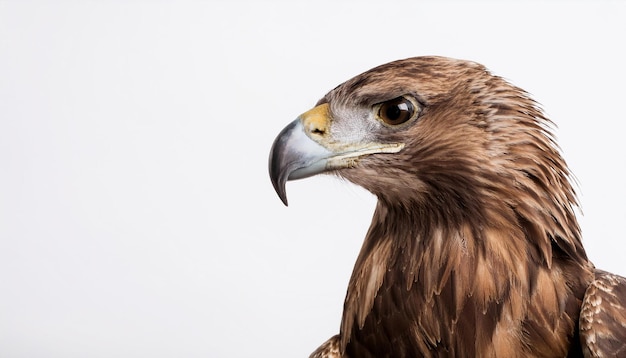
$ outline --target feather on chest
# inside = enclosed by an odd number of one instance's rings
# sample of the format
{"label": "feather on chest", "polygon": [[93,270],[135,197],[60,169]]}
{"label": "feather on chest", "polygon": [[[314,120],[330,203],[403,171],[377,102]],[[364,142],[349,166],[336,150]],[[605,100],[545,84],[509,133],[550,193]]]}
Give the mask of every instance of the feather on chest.
{"label": "feather on chest", "polygon": [[[529,250],[521,228],[485,228],[480,230],[464,225],[455,230],[434,229],[422,231],[409,229],[410,237],[397,237],[396,229],[375,228],[376,224],[385,220],[374,220],[354,269],[346,298],[341,329],[341,342],[347,356],[433,356],[453,354],[457,356],[515,356],[532,354],[536,356],[567,355],[569,337],[573,334],[580,297],[567,285],[561,262],[557,262],[551,267],[532,258],[535,250]],[[547,343],[530,345],[534,338],[548,335],[557,339],[547,339]],[[384,231],[387,236],[373,236]]]}

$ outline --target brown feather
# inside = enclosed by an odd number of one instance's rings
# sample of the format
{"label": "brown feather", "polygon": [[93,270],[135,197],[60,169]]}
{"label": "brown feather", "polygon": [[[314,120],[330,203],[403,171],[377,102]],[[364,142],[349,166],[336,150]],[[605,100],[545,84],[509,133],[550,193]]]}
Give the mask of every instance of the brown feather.
{"label": "brown feather", "polygon": [[339,336],[335,335],[328,340],[318,348],[311,354],[309,358],[341,358],[342,356],[340,347]]}
{"label": "brown feather", "polygon": [[[475,63],[438,57],[418,57],[385,64],[355,77],[332,90],[319,103],[329,103],[335,125],[339,125],[343,114],[403,95],[415,96],[423,106],[420,118],[412,125],[400,130],[386,130],[373,134],[378,141],[407,143],[403,150],[394,154],[375,154],[361,158],[351,168],[339,170],[337,174],[367,189],[378,197],[378,203],[349,284],[339,336],[334,337],[311,356],[376,357],[475,357],[550,357],[582,354],[577,328],[581,304],[585,293],[594,276],[593,265],[587,260],[574,210],[578,200],[568,178],[570,174],[550,131],[551,124],[528,94]],[[587,352],[601,352],[601,342],[612,341],[614,349],[625,349],[610,339],[612,327],[602,326],[609,314],[620,317],[623,331],[624,309],[617,305],[597,307],[598,302],[620,302],[613,294],[626,298],[623,281],[601,274],[588,289],[581,322]]]}
{"label": "brown feather", "polygon": [[586,357],[617,357],[626,356],[626,279],[600,270],[596,270],[595,279],[587,290],[583,303],[580,320],[580,337],[583,344],[583,351]]}

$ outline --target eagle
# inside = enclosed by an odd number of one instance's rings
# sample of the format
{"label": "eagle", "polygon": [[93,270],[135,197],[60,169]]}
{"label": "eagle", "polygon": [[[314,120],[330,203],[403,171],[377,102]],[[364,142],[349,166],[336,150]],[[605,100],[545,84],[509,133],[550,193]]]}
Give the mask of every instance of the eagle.
{"label": "eagle", "polygon": [[575,213],[578,203],[570,172],[552,133],[554,125],[529,94],[475,62],[434,56],[408,58],[380,65],[337,86],[281,131],[270,149],[269,174],[279,198],[287,205],[286,182],[323,173],[334,174],[364,188],[377,197],[375,211],[349,281],[339,333],[320,346],[310,357],[603,357],[626,356],[626,278],[597,269],[586,255]]}

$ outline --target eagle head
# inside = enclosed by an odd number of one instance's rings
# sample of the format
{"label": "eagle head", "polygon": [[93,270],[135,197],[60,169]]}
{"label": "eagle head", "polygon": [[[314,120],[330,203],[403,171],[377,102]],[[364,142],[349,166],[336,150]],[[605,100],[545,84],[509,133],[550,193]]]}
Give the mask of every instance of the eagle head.
{"label": "eagle head", "polygon": [[[463,221],[470,215],[475,219],[488,216],[487,211],[507,207],[522,207],[522,211],[544,210],[546,204],[571,207],[576,204],[575,194],[568,181],[568,170],[549,131],[550,123],[527,93],[488,71],[485,67],[474,62],[440,57],[416,57],[384,64],[359,75],[338,86],[323,97],[314,108],[301,115],[281,132],[272,146],[269,163],[270,178],[279,196],[287,204],[285,181],[303,178],[325,172],[333,172],[370,191],[381,201],[447,221]],[[557,208],[553,214],[569,214],[569,209]]]}

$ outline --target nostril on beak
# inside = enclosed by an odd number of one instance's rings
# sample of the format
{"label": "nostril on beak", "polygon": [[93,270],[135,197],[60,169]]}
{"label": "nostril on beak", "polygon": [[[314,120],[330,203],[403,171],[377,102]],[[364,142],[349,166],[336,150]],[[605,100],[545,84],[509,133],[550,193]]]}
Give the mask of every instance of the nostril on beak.
{"label": "nostril on beak", "polygon": [[311,135],[321,137],[326,136],[326,133],[328,133],[329,119],[329,105],[326,103],[313,108],[300,116],[304,127],[307,132]]}
{"label": "nostril on beak", "polygon": [[313,134],[314,134],[318,135],[323,136],[325,133],[324,129],[317,128],[313,128],[312,133]]}

